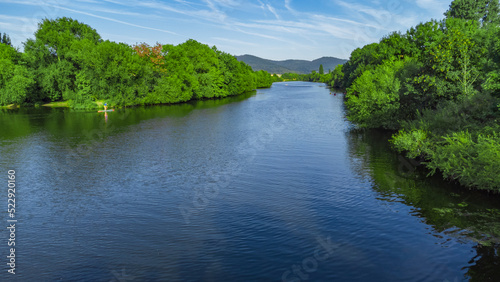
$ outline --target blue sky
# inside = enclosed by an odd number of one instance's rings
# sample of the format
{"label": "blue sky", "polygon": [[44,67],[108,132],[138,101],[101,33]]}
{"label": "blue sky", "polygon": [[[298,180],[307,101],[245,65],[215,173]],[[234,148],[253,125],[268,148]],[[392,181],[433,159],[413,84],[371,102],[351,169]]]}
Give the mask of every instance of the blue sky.
{"label": "blue sky", "polygon": [[33,38],[38,22],[44,18],[70,17],[94,27],[104,39],[131,44],[145,42],[152,45],[158,42],[165,44],[179,44],[191,38],[211,46],[216,45],[218,49],[235,55],[250,54],[269,59],[279,60],[290,59],[303,59],[310,60],[325,56],[332,56],[347,59],[352,50],[374,42],[393,31],[405,31],[410,27],[433,18],[441,19],[452,0],[390,0],[386,1],[372,0],[263,0],[251,1],[229,0],[172,0],[168,1],[150,0],[18,0],[0,0],[0,32],[9,34],[15,46],[22,48],[22,43],[28,38]]}

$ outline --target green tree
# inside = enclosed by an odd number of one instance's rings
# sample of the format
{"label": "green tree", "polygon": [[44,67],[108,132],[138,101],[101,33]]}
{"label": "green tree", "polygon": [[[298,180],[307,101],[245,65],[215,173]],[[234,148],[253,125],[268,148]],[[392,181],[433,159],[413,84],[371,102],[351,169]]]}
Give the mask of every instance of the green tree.
{"label": "green tree", "polygon": [[[85,84],[88,80],[90,82],[93,99],[98,100],[108,100],[113,104],[124,106],[142,104],[151,87],[148,78],[152,76],[152,67],[146,64],[129,45],[122,43],[117,43],[106,40],[98,45],[86,56],[87,60],[84,64],[83,70],[85,74],[82,78],[81,82]],[[77,95],[82,95],[86,93],[80,91]]]}
{"label": "green tree", "polygon": [[9,45],[5,44],[0,44],[0,105],[17,104],[22,104],[29,98],[28,95],[32,90],[34,83],[33,75],[23,62],[21,54],[15,49]]}
{"label": "green tree", "polygon": [[319,70],[319,74],[322,75],[324,74],[324,69],[322,64],[320,64]]}
{"label": "green tree", "polygon": [[372,70],[367,70],[357,79],[354,82],[347,92],[347,99],[346,104],[348,111],[348,119],[358,124],[359,126],[367,128],[381,128],[394,129],[398,127],[398,120],[400,104],[399,101],[399,91],[401,87],[401,83],[395,74],[404,66],[404,61],[386,61]]}
{"label": "green tree", "polygon": [[224,79],[224,92],[228,95],[237,95],[245,93],[250,91],[256,88],[255,79],[251,67],[244,63],[239,61],[233,56],[227,53],[219,51],[216,51],[218,55],[221,69]]}
{"label": "green tree", "polygon": [[12,43],[11,45],[11,40],[9,36],[5,33],[4,33],[2,37],[2,33],[0,33],[0,43],[7,44],[5,45],[10,45],[11,47]]}
{"label": "green tree", "polygon": [[177,47],[184,49],[188,59],[193,66],[195,74],[195,77],[198,81],[198,87],[194,88],[194,99],[211,98],[224,96],[222,93],[222,86],[224,79],[219,69],[219,61],[216,52],[207,45],[198,42],[191,39],[180,45]]}
{"label": "green tree", "polygon": [[450,4],[450,8],[446,11],[444,15],[448,18],[452,17],[457,18],[468,20],[473,20],[487,24],[491,23],[496,24],[500,24],[500,17],[499,0],[455,0]]}
{"label": "green tree", "polygon": [[483,19],[483,23],[488,24],[492,24],[497,26],[500,25],[500,4],[498,0],[490,0],[488,3],[486,13]]}
{"label": "green tree", "polygon": [[267,71],[261,70],[254,73],[255,77],[256,85],[257,88],[267,88],[271,87],[272,83],[274,82],[271,76]]}
{"label": "green tree", "polygon": [[344,79],[343,66],[345,65],[337,65],[332,73],[331,81],[329,82],[330,86],[337,89],[341,89],[344,88],[344,84],[343,83]]}
{"label": "green tree", "polygon": [[35,33],[35,39],[29,39],[25,44],[24,52],[27,56],[30,67],[34,69],[39,93],[38,99],[49,101],[56,101],[73,97],[76,90],[76,71],[84,68],[81,64],[82,58],[76,55],[87,50],[81,50],[82,44],[78,43],[83,40],[91,45],[86,47],[92,49],[101,41],[99,34],[89,26],[69,18],[64,17],[53,20],[45,19],[38,25],[38,29]]}

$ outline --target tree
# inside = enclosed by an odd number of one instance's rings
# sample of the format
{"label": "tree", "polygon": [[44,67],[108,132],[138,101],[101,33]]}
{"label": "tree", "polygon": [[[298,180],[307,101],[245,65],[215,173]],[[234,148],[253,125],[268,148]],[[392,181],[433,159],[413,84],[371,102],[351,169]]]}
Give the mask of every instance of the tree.
{"label": "tree", "polygon": [[488,3],[486,14],[484,18],[483,19],[483,23],[496,25],[500,25],[500,5],[498,0],[490,0]]}
{"label": "tree", "polygon": [[[39,100],[56,101],[73,97],[76,90],[76,71],[85,67],[80,64],[85,61],[83,53],[88,54],[88,50],[94,49],[98,43],[102,41],[100,35],[91,27],[70,18],[63,17],[53,20],[45,19],[38,24],[38,28],[35,34],[35,39],[29,39],[24,46],[25,54],[27,55],[29,66],[35,70],[35,75],[40,95]],[[82,41],[87,44],[81,44]]]}
{"label": "tree", "polygon": [[257,88],[267,88],[271,87],[272,83],[274,82],[271,76],[267,71],[261,70],[254,73],[255,75],[255,79]]}
{"label": "tree", "polygon": [[1,33],[0,34],[0,43],[1,43],[11,46],[11,41],[9,36],[5,33],[4,32],[3,37]]}
{"label": "tree", "polygon": [[220,72],[218,58],[216,52],[207,45],[198,42],[192,39],[191,39],[177,46],[179,48],[183,49],[185,54],[192,65],[195,73],[194,75],[198,82],[197,87],[193,88],[194,99],[219,97],[223,96],[221,91],[224,78],[222,76]]}
{"label": "tree", "polygon": [[399,92],[401,83],[395,74],[404,66],[404,61],[385,61],[384,63],[376,67],[373,71],[369,70],[364,72],[359,78],[355,80],[351,87],[348,89],[346,105],[348,109],[348,119],[357,123],[360,127],[371,128],[378,128],[395,129],[398,125],[398,118],[400,105],[399,100]]}
{"label": "tree", "polygon": [[80,71],[75,84],[77,88],[76,95],[76,100],[85,101],[102,100],[106,100],[113,104],[125,106],[143,104],[146,96],[153,86],[148,79],[152,76],[152,67],[148,64],[127,44],[112,42],[107,40],[100,43],[93,49],[87,47],[88,53],[83,55],[84,61],[78,61],[83,67]]}
{"label": "tree", "polygon": [[21,55],[17,50],[10,46],[5,44],[0,44],[0,105],[16,104],[20,104],[26,101],[34,83],[33,75],[21,60]]}
{"label": "tree", "polygon": [[36,40],[42,43],[59,59],[65,58],[71,46],[74,41],[86,39],[91,41],[96,44],[102,41],[100,36],[96,31],[96,30],[85,24],[69,18],[64,17],[53,20],[44,19],[38,26],[38,29],[35,33]]}
{"label": "tree", "polygon": [[[475,42],[474,39],[479,29],[476,22],[469,20],[453,19],[447,19],[443,22],[444,32],[439,40],[429,45],[427,56],[429,65],[438,79],[447,84],[448,91],[443,91],[439,95],[451,99],[456,98],[461,93],[464,97],[473,95],[476,82],[478,75],[478,69],[480,66],[480,58],[486,51],[481,42]],[[442,86],[438,88],[444,89]]]}
{"label": "tree", "polygon": [[322,64],[320,64],[319,70],[319,74],[322,75],[324,74],[324,69]]}
{"label": "tree", "polygon": [[376,64],[376,59],[375,57],[378,43],[373,43],[360,48],[355,49],[351,54],[350,59],[343,65],[344,81],[344,87],[349,88],[355,80],[363,74],[363,72],[369,69],[373,69]]}
{"label": "tree", "polygon": [[337,65],[332,73],[332,75],[330,83],[329,83],[331,87],[339,89],[343,88],[343,82],[344,78],[343,67],[345,65]]}
{"label": "tree", "polygon": [[444,15],[448,18],[452,17],[457,18],[468,20],[474,20],[486,24],[492,23],[496,24],[500,24],[500,17],[499,0],[455,0],[450,4],[450,8],[446,11]]}
{"label": "tree", "polygon": [[162,51],[163,47],[160,43],[155,43],[157,44],[153,47],[150,46],[146,43],[142,43],[137,45],[133,46],[133,48],[137,53],[140,57],[147,58],[149,59],[152,64],[153,64],[155,69],[158,71],[165,72],[164,64],[165,65],[164,55]]}
{"label": "tree", "polygon": [[221,71],[224,78],[223,92],[224,92],[229,96],[242,94],[251,91],[257,87],[254,75],[252,75],[253,72],[250,66],[243,62],[238,61],[235,57],[227,53],[219,51],[215,51],[218,55]]}

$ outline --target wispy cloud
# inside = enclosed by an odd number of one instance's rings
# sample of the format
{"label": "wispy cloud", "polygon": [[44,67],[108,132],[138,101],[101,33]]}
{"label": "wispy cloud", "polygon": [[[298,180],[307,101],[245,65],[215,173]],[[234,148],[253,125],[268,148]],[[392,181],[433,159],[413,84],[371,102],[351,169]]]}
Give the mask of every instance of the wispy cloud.
{"label": "wispy cloud", "polygon": [[226,18],[225,14],[219,10],[217,8],[213,2],[209,1],[206,2],[208,6],[205,6],[209,9],[182,9],[169,5],[159,2],[147,2],[149,1],[141,2],[136,3],[137,6],[142,7],[165,11],[187,16],[201,19],[205,20],[219,23],[223,22]]}
{"label": "wispy cloud", "polygon": [[[406,29],[418,23],[416,14],[403,8],[402,3],[400,2],[396,2],[392,4],[385,3],[374,7],[356,3],[346,2],[339,0],[335,0],[335,3],[349,12],[352,16],[351,21],[355,18],[360,22],[365,23],[366,26],[370,28],[369,32],[379,38],[384,35],[395,30]],[[366,36],[369,36],[368,32],[364,32]]]}
{"label": "wispy cloud", "polygon": [[243,27],[251,29],[256,30],[266,31],[268,33],[272,31],[283,33],[288,33],[292,35],[298,35],[301,33],[307,32],[309,29],[314,27],[312,25],[304,24],[293,22],[288,22],[280,20],[263,20],[259,21],[255,21],[254,23],[235,23],[236,26]]}
{"label": "wispy cloud", "polygon": [[290,13],[294,14],[298,13],[291,7],[291,0],[285,0],[285,7]]}
{"label": "wispy cloud", "polygon": [[[15,21],[0,17],[0,30],[16,32],[20,35],[35,32],[37,21],[44,17],[53,18],[64,16],[72,16],[83,22],[87,22],[89,17],[115,23],[123,26],[123,30],[114,30],[105,26],[92,26],[104,34],[115,35],[111,38],[136,42],[138,38],[145,37],[142,41],[153,42],[159,37],[155,32],[177,35],[169,38],[170,43],[179,43],[188,38],[193,38],[202,42],[218,42],[235,50],[239,45],[241,50],[251,47],[253,51],[263,53],[278,52],[277,57],[294,52],[301,55],[313,56],[311,52],[324,52],[320,55],[335,55],[327,52],[338,52],[342,45],[344,58],[353,49],[375,41],[394,30],[404,30],[446,10],[448,0],[369,1],[347,0],[316,1],[272,0],[245,1],[241,0],[173,0],[169,1],[153,0],[51,0],[47,1],[33,0],[0,0],[3,6],[18,7],[26,6],[26,14],[18,13],[14,10],[1,12],[5,15],[23,15],[25,22]],[[131,29],[125,27],[134,27],[139,30]]]}
{"label": "wispy cloud", "polygon": [[271,13],[272,13],[279,21],[280,17],[274,8],[269,4],[266,5],[266,6]]}
{"label": "wispy cloud", "polygon": [[198,14],[210,19],[215,19],[216,21],[223,22],[227,17],[225,13],[218,9],[216,3],[220,5],[228,6],[228,1],[218,1],[204,0],[209,8],[211,12],[209,12],[206,10],[201,10],[197,11]]}
{"label": "wispy cloud", "polygon": [[[172,34],[177,34],[171,31],[145,26],[124,21],[109,17],[103,16],[98,15],[93,13],[87,12],[81,10],[73,9],[59,5],[53,4],[49,1],[50,2],[33,1],[29,0],[13,1],[6,0],[6,2],[14,2],[18,4],[33,6],[46,6],[79,14],[85,15],[110,21],[122,24],[139,28],[157,31]],[[110,9],[92,6],[89,10],[111,14],[117,14],[127,16],[143,16],[139,13]],[[109,1],[112,2],[118,2],[116,1]]]}
{"label": "wispy cloud", "polygon": [[0,14],[0,20],[11,21],[15,21],[28,22],[30,19],[27,17],[18,16],[4,15]]}
{"label": "wispy cloud", "polygon": [[240,40],[231,39],[227,38],[219,37],[212,37],[212,39],[217,41],[220,42],[225,42],[232,43],[238,45],[259,46],[259,44],[253,42]]}
{"label": "wispy cloud", "polygon": [[170,34],[177,35],[177,33],[170,31],[162,29],[155,28],[144,26],[123,21],[112,18],[101,16],[94,14],[76,10],[59,6],[53,6],[56,7],[62,10],[70,11],[71,12],[85,15],[110,21],[126,25],[149,30],[157,31]]}
{"label": "wispy cloud", "polygon": [[209,2],[213,2],[221,6],[232,7],[238,6],[242,3],[240,1],[230,0],[213,0]]}

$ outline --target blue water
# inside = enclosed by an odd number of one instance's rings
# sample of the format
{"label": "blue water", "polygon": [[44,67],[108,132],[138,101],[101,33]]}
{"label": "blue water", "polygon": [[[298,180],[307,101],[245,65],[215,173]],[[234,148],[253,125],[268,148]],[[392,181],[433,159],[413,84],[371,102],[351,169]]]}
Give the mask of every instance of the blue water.
{"label": "blue water", "polygon": [[[31,109],[0,112],[0,179],[5,179],[0,200],[7,205],[7,170],[15,169],[17,182],[16,275],[9,274],[5,258],[0,278],[16,281],[377,281],[457,281],[498,277],[500,224],[500,208],[498,197],[463,190],[436,178],[422,177],[422,166],[410,167],[411,175],[401,172],[401,162],[409,162],[390,150],[386,141],[390,133],[357,130],[346,121],[342,94],[335,95],[323,84],[300,82],[284,82],[250,95],[223,100],[194,102],[190,104],[119,109],[105,117],[103,113],[52,109]],[[2,230],[1,257],[8,255],[8,230]]]}

